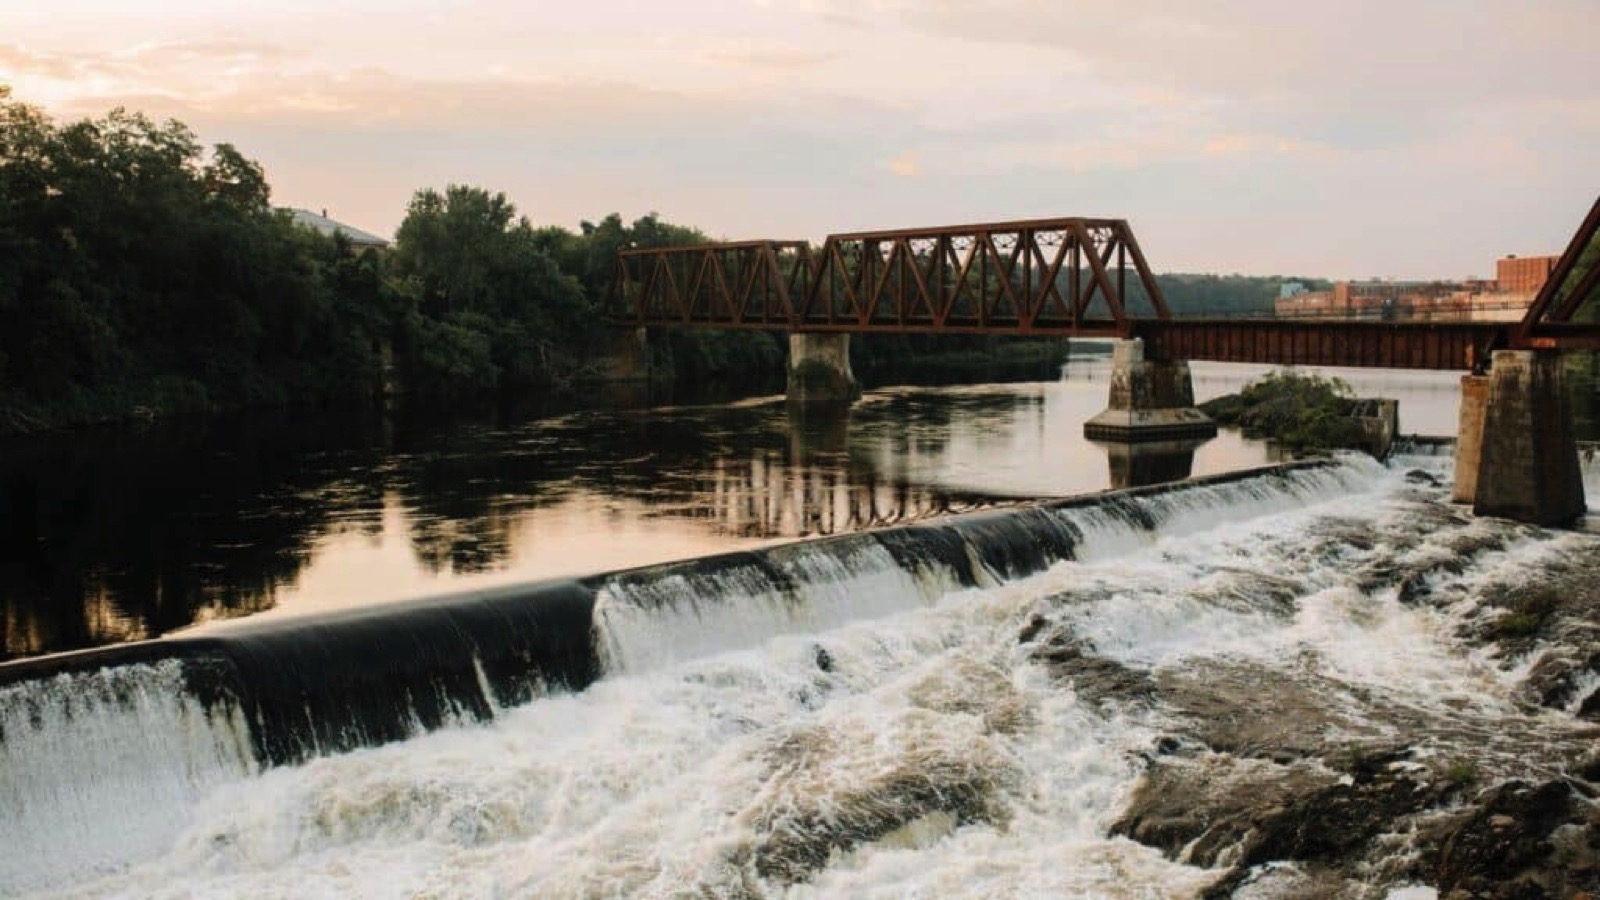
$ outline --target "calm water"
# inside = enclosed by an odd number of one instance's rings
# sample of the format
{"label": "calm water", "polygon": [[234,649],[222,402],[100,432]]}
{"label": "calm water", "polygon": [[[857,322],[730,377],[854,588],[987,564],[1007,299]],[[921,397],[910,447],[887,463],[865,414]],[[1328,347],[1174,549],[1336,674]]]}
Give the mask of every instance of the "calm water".
{"label": "calm water", "polygon": [[[7,658],[138,639],[249,614],[289,615],[476,586],[588,573],[901,522],[1013,499],[1070,494],[1260,465],[1274,458],[1270,447],[1229,433],[1197,447],[1167,446],[1129,452],[1085,441],[1080,426],[1105,404],[1107,363],[1073,362],[1056,382],[873,390],[845,418],[795,422],[775,395],[720,404],[633,408],[613,405],[545,418],[464,417],[445,423],[391,415],[308,417],[284,414],[161,424],[154,428],[59,435],[0,445],[0,635]],[[1454,374],[1353,372],[1342,373],[1364,394],[1400,397],[1403,431],[1453,434],[1457,397]],[[1199,399],[1235,390],[1264,368],[1196,364]]]}

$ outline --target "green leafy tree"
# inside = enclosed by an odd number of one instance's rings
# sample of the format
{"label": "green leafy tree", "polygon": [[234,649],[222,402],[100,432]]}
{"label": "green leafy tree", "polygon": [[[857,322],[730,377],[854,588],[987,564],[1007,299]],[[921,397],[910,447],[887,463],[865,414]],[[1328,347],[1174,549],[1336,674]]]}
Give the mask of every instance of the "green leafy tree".
{"label": "green leafy tree", "polygon": [[533,228],[504,194],[469,186],[451,185],[444,192],[425,189],[414,195],[398,234],[392,261],[394,274],[412,285],[419,299],[419,315],[411,321],[410,362],[413,386],[425,393],[452,394],[480,390],[490,384],[520,388],[566,380],[590,367],[600,324],[578,280],[564,273],[551,252],[575,252],[557,233]]}
{"label": "green leafy tree", "polygon": [[102,117],[59,124],[0,90],[0,431],[112,418],[139,409],[154,412],[360,396],[375,384],[376,346],[386,335],[385,316],[358,315],[338,299],[340,250],[333,241],[295,226],[271,210],[269,185],[261,168],[229,144],[206,152],[186,126],[116,109]]}

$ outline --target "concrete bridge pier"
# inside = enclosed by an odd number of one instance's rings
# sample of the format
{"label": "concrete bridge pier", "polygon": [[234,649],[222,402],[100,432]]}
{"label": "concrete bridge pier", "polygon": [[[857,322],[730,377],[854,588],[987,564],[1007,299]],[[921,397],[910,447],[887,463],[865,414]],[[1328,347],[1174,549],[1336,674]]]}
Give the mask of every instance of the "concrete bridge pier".
{"label": "concrete bridge pier", "polygon": [[787,374],[787,398],[791,407],[806,410],[848,406],[862,394],[851,368],[849,350],[850,335],[846,333],[790,333],[789,338],[789,358]]}
{"label": "concrete bridge pier", "polygon": [[1142,339],[1117,340],[1113,353],[1113,366],[1108,407],[1084,424],[1084,435],[1092,440],[1122,443],[1208,439],[1217,435],[1217,426],[1211,419],[1195,407],[1192,377],[1187,362],[1146,360]]}
{"label": "concrete bridge pier", "polygon": [[1501,517],[1538,525],[1555,526],[1568,525],[1585,513],[1585,499],[1563,363],[1559,351],[1499,350],[1494,352],[1489,376],[1464,375],[1462,385],[1453,500],[1473,505],[1474,514]]}

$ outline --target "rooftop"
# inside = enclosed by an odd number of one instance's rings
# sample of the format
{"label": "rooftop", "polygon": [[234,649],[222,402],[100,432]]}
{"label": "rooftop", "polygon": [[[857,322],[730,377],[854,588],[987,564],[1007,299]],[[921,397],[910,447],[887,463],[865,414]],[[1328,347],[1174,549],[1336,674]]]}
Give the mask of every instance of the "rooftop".
{"label": "rooftop", "polygon": [[286,210],[296,224],[309,228],[330,237],[341,234],[355,247],[387,248],[390,244],[389,240],[329,218],[324,210],[320,214],[306,209],[290,208]]}

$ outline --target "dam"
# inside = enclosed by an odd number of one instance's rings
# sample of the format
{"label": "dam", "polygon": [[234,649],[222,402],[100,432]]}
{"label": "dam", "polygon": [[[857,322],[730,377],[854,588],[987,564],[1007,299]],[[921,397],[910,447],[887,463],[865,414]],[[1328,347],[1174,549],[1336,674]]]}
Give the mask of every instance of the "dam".
{"label": "dam", "polygon": [[[1581,600],[1600,542],[1590,525],[1560,531],[1475,516],[1451,503],[1452,458],[1434,454],[1250,463],[1177,481],[1027,500],[1004,496],[1024,475],[994,468],[915,502],[873,492],[874,525],[850,528],[850,490],[812,491],[842,504],[841,527],[769,536],[705,555],[527,580],[474,582],[424,598],[258,613],[150,638],[14,659],[0,669],[0,894],[267,896],[312,882],[344,895],[871,895],[878,891],[999,895],[1186,896],[1233,877],[1291,896],[1320,877],[1387,890],[1429,882],[1418,854],[1465,758],[1482,784],[1584,776],[1600,710],[1583,608],[1551,600],[1530,632],[1506,599],[1532,584]],[[1157,784],[1212,822],[1231,822],[1200,783],[1263,799],[1251,822],[1304,814],[1276,792],[1313,798],[1369,783],[1372,758],[1411,793],[1336,869],[1250,866],[1250,839],[1189,822],[1148,793]],[[1006,418],[970,389],[935,389],[954,411],[1020,441],[1051,420],[1032,415],[1074,392],[1073,365],[1059,384],[1004,387]],[[1199,369],[1197,392],[1219,392],[1249,374]],[[913,395],[869,398],[851,428]],[[1104,375],[1087,375],[1082,404],[1099,403]],[[1100,456],[1089,478],[1115,478],[1115,457]],[[1217,840],[1243,840],[1235,857],[1204,849]],[[1014,404],[1042,389],[1044,407]]]}

